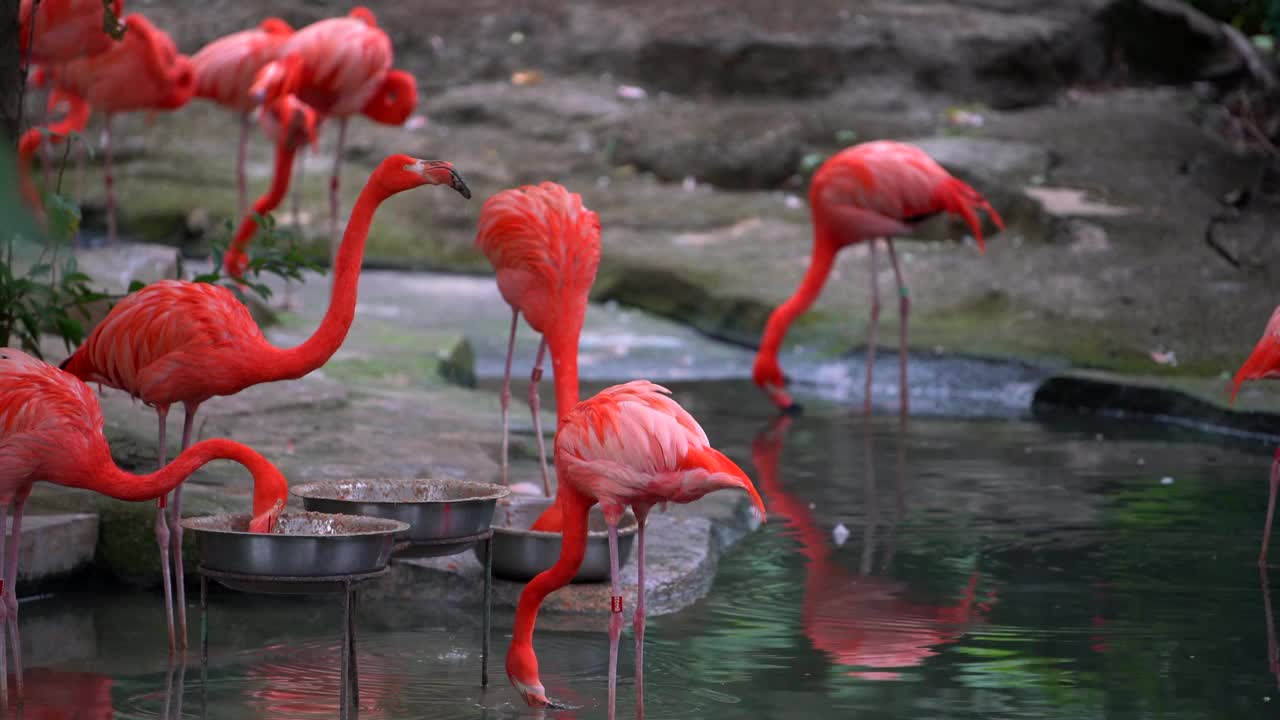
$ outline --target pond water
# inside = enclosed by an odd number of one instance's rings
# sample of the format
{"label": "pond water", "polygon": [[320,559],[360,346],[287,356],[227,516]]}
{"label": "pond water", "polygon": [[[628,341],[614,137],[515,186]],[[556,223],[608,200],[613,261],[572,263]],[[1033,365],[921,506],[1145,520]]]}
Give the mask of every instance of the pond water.
{"label": "pond water", "polygon": [[[1280,690],[1266,586],[1255,564],[1270,456],[1263,445],[1130,422],[1025,417],[995,421],[913,417],[904,431],[892,413],[866,420],[847,407],[810,401],[806,414],[783,426],[747,382],[672,384],[678,400],[703,422],[713,441],[752,473],[771,510],[770,522],[726,556],[709,597],[681,613],[649,620],[646,650],[646,716],[652,720],[818,717],[899,718],[1274,718],[1280,710]],[[210,678],[202,701],[198,650],[184,667],[167,673],[158,594],[63,594],[24,603],[22,621],[29,662],[27,717],[336,718],[340,603],[332,599],[285,598],[218,592],[212,596]],[[511,614],[496,613],[490,689],[479,689],[478,613],[379,602],[358,611],[362,718],[532,718],[502,674]],[[581,706],[545,717],[606,718],[607,636],[603,619],[598,632],[559,632],[543,626],[535,637],[548,694]],[[618,717],[634,717],[633,653],[628,622],[621,651]],[[200,614],[190,612],[195,638]]]}

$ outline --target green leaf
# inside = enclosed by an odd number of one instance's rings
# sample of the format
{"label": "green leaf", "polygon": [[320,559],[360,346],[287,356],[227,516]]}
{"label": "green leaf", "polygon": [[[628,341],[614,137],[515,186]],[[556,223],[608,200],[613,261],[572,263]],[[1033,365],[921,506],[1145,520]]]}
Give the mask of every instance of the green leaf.
{"label": "green leaf", "polygon": [[127,292],[129,294],[133,293],[145,287],[147,283],[134,279],[128,287]]}

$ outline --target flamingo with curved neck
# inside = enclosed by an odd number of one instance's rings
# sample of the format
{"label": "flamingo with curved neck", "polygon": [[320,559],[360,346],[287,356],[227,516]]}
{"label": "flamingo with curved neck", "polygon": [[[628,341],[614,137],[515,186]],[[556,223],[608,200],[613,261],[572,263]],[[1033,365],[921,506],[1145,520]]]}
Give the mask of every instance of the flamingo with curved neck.
{"label": "flamingo with curved neck", "polygon": [[976,190],[948,173],[922,150],[911,145],[890,141],[873,141],[846,148],[823,163],[814,174],[808,193],[814,229],[813,251],[809,267],[795,293],[770,314],[753,368],[753,380],[781,410],[792,411],[799,409],[784,388],[787,383],[778,361],[778,353],[789,326],[817,300],[841,248],[867,241],[871,279],[871,308],[867,336],[864,411],[870,412],[872,381],[880,307],[875,255],[877,239],[884,239],[898,288],[900,329],[899,366],[901,415],[908,415],[907,332],[910,301],[891,238],[909,234],[914,223],[944,211],[962,218],[973,233],[981,251],[985,247],[978,210],[984,211],[1001,230],[1004,221]]}
{"label": "flamingo with curved neck", "polygon": [[82,132],[86,126],[92,110],[86,100],[62,88],[54,88],[50,91],[47,103],[48,112],[52,113],[57,108],[65,106],[65,114],[61,119],[50,124],[43,128],[30,128],[20,138],[18,150],[18,171],[20,191],[30,207],[38,213],[42,213],[42,202],[40,192],[31,178],[30,170],[33,159],[46,134],[52,144],[66,139],[72,133]]}
{"label": "flamingo with curved neck", "polygon": [[557,707],[546,695],[531,642],[538,609],[548,593],[569,584],[584,560],[589,509],[599,502],[609,529],[612,588],[610,630],[609,710],[612,718],[616,692],[616,666],[623,607],[618,549],[617,526],[627,506],[631,507],[638,522],[637,553],[637,600],[633,623],[636,634],[637,715],[643,716],[643,673],[645,529],[648,511],[657,503],[690,503],[715,490],[740,489],[747,492],[763,520],[765,507],[748,476],[733,461],[711,447],[706,434],[693,418],[669,396],[669,390],[648,381],[639,380],[607,388],[564,413],[555,440],[555,460],[558,480],[557,499],[563,518],[561,553],[555,565],[530,580],[518,602],[512,642],[505,662],[509,679],[530,706]]}
{"label": "flamingo with curved neck", "polygon": [[[268,342],[246,308],[229,289],[212,284],[170,280],[154,283],[122,299],[62,367],[82,379],[121,389],[155,408],[159,419],[158,461],[165,464],[165,422],[170,405],[184,404],[183,449],[189,444],[194,416],[200,404],[212,397],[230,395],[260,383],[299,378],[322,366],[340,347],[354,319],[361,262],[373,215],[381,203],[393,195],[423,185],[447,185],[469,199],[470,192],[460,175],[446,162],[425,161],[395,154],[383,160],[368,179],[353,209],[337,259],[330,305],[314,335],[294,348],[277,348]],[[180,488],[174,492],[171,521],[166,523],[163,499],[157,515],[157,538],[164,560],[172,537],[179,599],[183,595],[181,555]],[[185,642],[185,605],[178,604],[179,622]],[[163,568],[168,593],[168,563]],[[167,606],[172,610],[172,601],[167,593]]]}
{"label": "flamingo with curved neck", "polygon": [[[589,292],[595,278],[601,254],[599,215],[585,207],[580,196],[555,183],[546,182],[502,191],[489,198],[482,208],[475,242],[493,266],[499,290],[513,311],[503,383],[500,397],[502,420],[502,483],[508,484],[508,429],[511,371],[516,330],[522,312],[530,326],[542,336],[531,378],[528,395],[541,466],[544,496],[552,495],[542,430],[538,390],[544,354],[550,349],[558,419],[578,404],[578,343],[584,321]],[[544,523],[537,528],[558,531],[559,525],[548,527]]]}
{"label": "flamingo with curved neck", "polygon": [[[116,466],[103,433],[104,420],[96,395],[84,382],[72,375],[12,348],[0,348],[0,552],[4,562],[0,579],[0,623],[7,623],[13,638],[19,684],[22,676],[17,630],[17,605],[15,589],[22,515],[25,502],[37,480],[90,490],[125,501],[143,501],[165,496],[199,468],[216,459],[227,459],[242,464],[251,472],[254,481],[252,532],[271,532],[287,498],[287,483],[280,471],[258,453],[243,445],[226,439],[207,439],[184,450],[175,460],[149,475],[135,475]],[[0,704],[4,703],[5,653],[0,646]],[[12,534],[5,547],[7,516],[12,505],[14,518]]]}

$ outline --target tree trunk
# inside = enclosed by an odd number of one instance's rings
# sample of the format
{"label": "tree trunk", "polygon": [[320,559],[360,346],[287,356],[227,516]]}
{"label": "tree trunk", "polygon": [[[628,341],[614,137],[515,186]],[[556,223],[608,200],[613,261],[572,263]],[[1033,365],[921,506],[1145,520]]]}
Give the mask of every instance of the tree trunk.
{"label": "tree trunk", "polygon": [[16,150],[21,118],[21,97],[24,84],[22,74],[19,40],[19,8],[20,0],[0,0],[0,142],[12,151]]}

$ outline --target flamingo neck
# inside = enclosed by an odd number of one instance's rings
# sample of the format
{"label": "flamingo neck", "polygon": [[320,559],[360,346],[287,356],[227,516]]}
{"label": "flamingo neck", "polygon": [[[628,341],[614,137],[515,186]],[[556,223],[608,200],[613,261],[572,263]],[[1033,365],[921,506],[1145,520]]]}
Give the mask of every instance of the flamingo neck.
{"label": "flamingo neck", "polygon": [[76,465],[67,472],[58,474],[54,481],[65,486],[87,489],[124,501],[142,501],[156,499],[177,487],[198,469],[213,460],[226,459],[243,464],[251,473],[254,480],[254,514],[259,515],[270,510],[275,502],[287,500],[287,483],[278,470],[261,455],[244,445],[226,439],[210,439],[194,444],[158,471],[145,475],[136,475],[123,470],[116,465],[104,440],[98,439],[91,462]]}
{"label": "flamingo neck", "polygon": [[793,295],[773,311],[768,320],[760,348],[760,355],[772,357],[775,361],[783,340],[791,324],[810,307],[820,294],[833,266],[838,247],[821,229],[815,229],[815,240],[810,264],[799,286]]}
{"label": "flamingo neck", "polygon": [[555,328],[547,333],[548,347],[551,357],[556,404],[556,413],[557,419],[561,418],[579,403],[578,348],[584,311],[576,313],[576,322],[567,323],[568,327]]}
{"label": "flamingo neck", "polygon": [[291,349],[276,349],[274,361],[259,366],[272,368],[270,380],[296,379],[322,366],[340,347],[354,319],[360,268],[372,219],[378,207],[391,194],[378,182],[371,178],[362,190],[353,208],[334,263],[334,283],[329,306],[316,332],[302,344]]}
{"label": "flamingo neck", "polygon": [[[563,523],[561,553],[557,561],[552,567],[533,578],[522,592],[517,606],[510,655],[527,648],[531,653],[533,633],[539,608],[546,596],[552,592],[569,584],[578,571],[583,561],[586,547],[588,513],[594,502],[573,489],[569,483],[563,481],[558,488],[557,503],[563,508]],[[557,467],[558,476],[565,477]]]}
{"label": "flamingo neck", "polygon": [[276,148],[274,172],[271,185],[267,193],[258,198],[253,205],[252,212],[243,218],[224,259],[224,268],[229,275],[237,279],[241,278],[248,262],[245,250],[258,230],[257,215],[265,215],[278,207],[288,192],[296,149],[288,143],[279,143]]}

